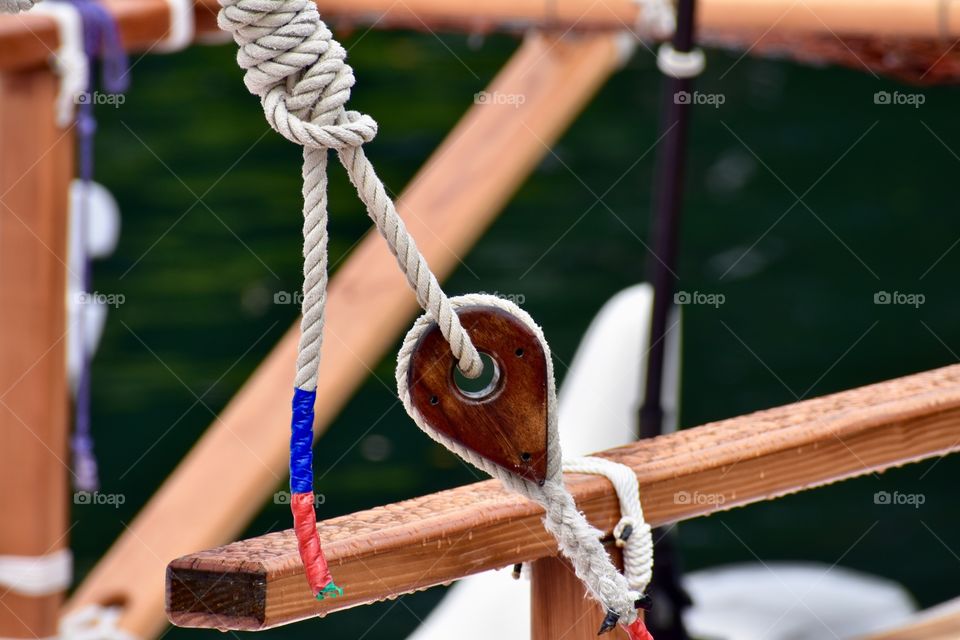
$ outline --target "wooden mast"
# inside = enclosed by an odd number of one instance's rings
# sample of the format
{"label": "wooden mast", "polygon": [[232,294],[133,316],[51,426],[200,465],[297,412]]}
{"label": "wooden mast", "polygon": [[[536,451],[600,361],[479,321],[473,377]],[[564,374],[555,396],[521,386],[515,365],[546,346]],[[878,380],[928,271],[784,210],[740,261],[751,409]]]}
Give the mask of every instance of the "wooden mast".
{"label": "wooden mast", "polygon": [[[53,109],[60,83],[51,71],[43,69],[18,74],[0,74],[0,298],[0,515],[0,555],[44,556],[68,547],[68,390],[66,366],[66,301],[68,198],[73,166],[74,132],[57,128]],[[16,588],[0,587],[0,638],[43,638],[55,635],[62,593],[34,596],[19,593]]]}

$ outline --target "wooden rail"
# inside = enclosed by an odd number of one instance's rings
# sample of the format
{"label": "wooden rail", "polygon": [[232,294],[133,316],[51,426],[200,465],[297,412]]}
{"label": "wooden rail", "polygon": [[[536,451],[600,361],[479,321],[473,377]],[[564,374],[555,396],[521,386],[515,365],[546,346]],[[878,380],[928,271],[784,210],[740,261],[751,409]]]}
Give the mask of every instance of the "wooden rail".
{"label": "wooden rail", "polygon": [[[67,548],[69,481],[67,443],[69,394],[66,372],[66,285],[68,188],[73,175],[74,131],[55,127],[54,104],[58,89],[58,79],[47,69],[15,74],[0,74],[0,243],[0,515],[0,555],[41,556]],[[63,599],[62,592],[31,597],[0,586],[0,638],[45,638],[56,634],[57,612]]]}
{"label": "wooden rail", "polygon": [[[333,25],[482,32],[495,30],[522,31],[532,28],[591,30],[625,30],[638,23],[642,4],[632,0],[551,0],[487,0],[481,3],[462,0],[317,0],[321,13]],[[760,33],[796,32],[868,36],[875,35],[948,39],[960,37],[960,3],[937,0],[727,0],[703,0],[698,8],[698,30],[709,35],[710,31]],[[0,16],[0,70],[24,69],[45,64],[59,43],[53,20],[43,16]],[[125,46],[134,51],[148,50],[166,34],[170,22],[165,0],[102,0],[118,20]],[[202,34],[216,31],[217,0],[196,0],[197,31]]]}
{"label": "wooden rail", "polygon": [[[123,601],[122,629],[140,638],[157,635],[163,628],[163,574],[169,558],[234,539],[287,476],[289,405],[299,329],[295,324],[72,597],[67,608]],[[471,108],[398,200],[398,209],[440,279],[450,273],[565,128],[620,63],[622,53],[616,37],[600,34],[563,40],[534,36],[525,42],[487,89],[490,93],[525,96],[522,104],[479,104]],[[318,436],[323,433],[346,401],[408,325],[417,305],[384,241],[373,231],[352,253],[330,282],[315,427]],[[196,488],[215,485],[224,488],[213,501],[199,499]],[[171,535],[183,523],[190,523]]]}
{"label": "wooden rail", "polygon": [[[336,580],[347,589],[344,597],[320,602],[313,599],[303,575],[292,531],[279,532],[179,558],[170,563],[167,573],[167,612],[177,625],[252,630],[276,626],[448,582],[478,572],[554,555],[557,547],[540,523],[542,512],[535,504],[505,492],[496,481],[487,481],[322,522],[319,527]],[[652,524],[659,525],[759,501],[960,449],[960,365],[940,369],[714,423],[607,451],[601,455],[633,467],[639,479],[645,515]],[[592,524],[609,533],[620,516],[611,484],[594,476],[570,476],[567,484]]]}
{"label": "wooden rail", "polygon": [[919,612],[914,619],[902,626],[862,638],[859,640],[955,640],[960,637],[960,598],[934,607],[930,610]]}

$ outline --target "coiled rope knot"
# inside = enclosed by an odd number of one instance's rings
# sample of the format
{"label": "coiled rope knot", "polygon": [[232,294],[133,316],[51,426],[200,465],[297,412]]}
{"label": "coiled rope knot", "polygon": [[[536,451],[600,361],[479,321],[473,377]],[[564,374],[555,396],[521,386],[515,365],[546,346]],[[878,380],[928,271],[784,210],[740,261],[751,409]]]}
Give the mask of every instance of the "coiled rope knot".
{"label": "coiled rope knot", "polygon": [[0,0],[0,13],[16,14],[22,12],[30,10],[39,0]]}
{"label": "coiled rope knot", "polygon": [[370,116],[344,109],[355,81],[352,68],[345,62],[346,52],[321,19],[314,3],[309,0],[220,0],[223,9],[217,18],[220,28],[231,33],[239,47],[237,58],[239,66],[245,70],[244,83],[251,93],[260,97],[268,123],[288,140],[308,148],[341,150],[370,142],[377,134],[377,124]]}

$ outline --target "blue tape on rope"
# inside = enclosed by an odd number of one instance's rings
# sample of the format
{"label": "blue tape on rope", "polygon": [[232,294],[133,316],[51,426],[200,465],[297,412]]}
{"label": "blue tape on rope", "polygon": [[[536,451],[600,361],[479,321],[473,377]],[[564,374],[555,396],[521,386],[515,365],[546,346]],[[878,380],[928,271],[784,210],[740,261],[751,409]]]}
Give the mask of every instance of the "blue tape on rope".
{"label": "blue tape on rope", "polygon": [[295,387],[292,408],[291,434],[290,449],[290,487],[292,493],[308,493],[313,491],[313,485],[312,455],[315,391],[305,391]]}

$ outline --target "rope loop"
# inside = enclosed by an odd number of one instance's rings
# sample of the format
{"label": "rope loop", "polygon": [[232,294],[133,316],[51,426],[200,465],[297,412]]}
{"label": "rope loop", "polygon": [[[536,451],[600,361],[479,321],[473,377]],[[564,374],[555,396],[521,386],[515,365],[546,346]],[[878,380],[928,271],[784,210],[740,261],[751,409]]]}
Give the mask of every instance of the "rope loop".
{"label": "rope loop", "polygon": [[630,467],[605,458],[587,456],[564,460],[563,467],[565,472],[601,475],[607,478],[615,489],[621,509],[621,519],[613,530],[616,545],[623,548],[624,574],[629,585],[637,594],[635,599],[640,597],[646,590],[652,577],[653,559],[653,545],[651,528],[644,519],[639,493],[639,485],[636,475]]}
{"label": "rope loop", "polygon": [[72,579],[73,561],[71,552],[66,548],[41,556],[18,556],[6,555],[0,556],[0,587],[27,596],[40,596],[62,592],[68,588]]}
{"label": "rope loop", "polygon": [[119,626],[119,621],[123,612],[120,607],[110,606],[89,605],[66,614],[59,622],[59,637],[51,640],[139,640],[136,636],[126,631]]}
{"label": "rope loop", "polygon": [[658,48],[657,61],[658,69],[666,76],[679,79],[687,79],[695,77],[702,73],[706,65],[706,58],[701,48],[695,48],[688,52],[677,51],[670,42],[665,42]]}
{"label": "rope loop", "polygon": [[278,3],[266,3],[262,0],[241,0],[225,6],[218,19],[221,28],[232,33],[239,47],[237,62],[245,72],[244,82],[250,93],[260,96],[268,123],[279,133],[292,142],[308,148],[341,150],[370,142],[377,134],[377,124],[371,117],[344,109],[355,83],[353,69],[345,62],[346,51],[322,21],[314,4],[306,0],[288,0]]}
{"label": "rope loop", "polygon": [[30,10],[40,0],[0,0],[0,13],[15,14]]}

